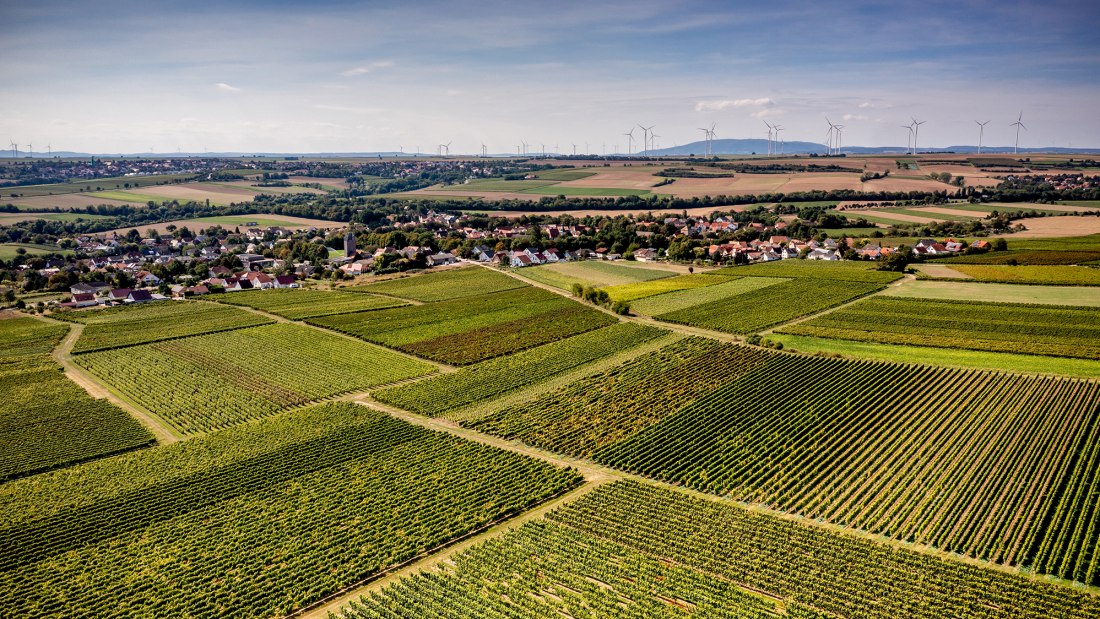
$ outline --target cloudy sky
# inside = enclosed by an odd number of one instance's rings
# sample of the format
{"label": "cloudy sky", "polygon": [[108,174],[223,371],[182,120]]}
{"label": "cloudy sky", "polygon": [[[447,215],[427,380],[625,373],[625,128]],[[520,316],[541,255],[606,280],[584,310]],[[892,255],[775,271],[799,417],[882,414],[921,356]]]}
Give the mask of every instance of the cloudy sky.
{"label": "cloudy sky", "polygon": [[814,2],[563,1],[318,2],[68,2],[0,0],[0,139],[56,149],[96,152],[236,151],[333,152],[396,150],[434,152],[438,143],[452,141],[451,152],[513,152],[520,141],[561,151],[627,148],[624,133],[637,124],[656,125],[658,147],[699,140],[701,127],[716,122],[718,138],[764,138],[764,119],[784,126],[784,139],[823,142],[827,117],[844,124],[846,145],[903,145],[910,115],[922,119],[921,146],[977,143],[975,119],[988,121],[985,144],[1012,144],[1011,123],[1022,110],[1027,128],[1020,145],[1100,147],[1100,3],[1076,1]]}

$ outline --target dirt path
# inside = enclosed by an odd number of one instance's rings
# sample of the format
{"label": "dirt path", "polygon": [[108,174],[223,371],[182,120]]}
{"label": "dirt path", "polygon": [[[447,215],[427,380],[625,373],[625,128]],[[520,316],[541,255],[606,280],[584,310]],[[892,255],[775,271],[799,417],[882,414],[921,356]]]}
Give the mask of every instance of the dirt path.
{"label": "dirt path", "polygon": [[67,377],[86,391],[94,398],[107,400],[129,413],[154,434],[158,444],[170,444],[183,439],[171,426],[155,415],[103,384],[73,361],[71,351],[86,325],[76,323],[70,323],[70,331],[58,346],[53,350],[52,356],[64,369]]}

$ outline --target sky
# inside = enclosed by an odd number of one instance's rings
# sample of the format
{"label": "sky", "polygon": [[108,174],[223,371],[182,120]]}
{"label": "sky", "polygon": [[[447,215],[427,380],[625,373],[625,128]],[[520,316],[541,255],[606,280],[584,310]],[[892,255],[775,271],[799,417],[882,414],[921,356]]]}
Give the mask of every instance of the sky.
{"label": "sky", "polygon": [[451,142],[450,153],[513,153],[523,140],[531,151],[586,152],[625,152],[631,128],[654,124],[658,148],[701,140],[700,128],[715,123],[717,138],[765,138],[767,121],[784,127],[783,139],[824,142],[828,118],[844,127],[844,144],[868,146],[905,145],[910,117],[922,120],[919,147],[977,144],[977,120],[986,121],[985,145],[1012,145],[1016,117],[1023,112],[1020,146],[1100,147],[1100,3],[1075,1],[821,2],[593,1],[317,1],[155,2],[0,0],[0,138],[33,148],[87,152],[308,152],[437,151],[438,144]]}

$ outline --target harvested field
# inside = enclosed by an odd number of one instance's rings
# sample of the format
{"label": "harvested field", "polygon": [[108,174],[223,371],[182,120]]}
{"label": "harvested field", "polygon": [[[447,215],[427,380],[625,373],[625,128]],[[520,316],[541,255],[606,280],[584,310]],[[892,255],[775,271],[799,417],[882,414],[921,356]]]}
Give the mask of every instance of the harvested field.
{"label": "harvested field", "polygon": [[220,225],[227,228],[243,227],[250,222],[262,227],[278,226],[298,230],[314,227],[322,229],[330,229],[344,227],[346,223],[315,219],[311,219],[282,215],[264,215],[235,215],[199,218],[120,228],[107,232],[106,234],[116,233],[123,235],[132,229],[137,229],[143,233],[147,230],[154,229],[163,234],[167,232],[168,226],[187,227],[193,231],[214,225]]}
{"label": "harvested field", "polygon": [[112,206],[134,206],[135,202],[99,197],[97,193],[71,193],[69,194],[49,195],[13,198],[0,198],[0,204],[12,204],[23,209],[34,210],[58,208],[64,210],[74,209],[104,204]]}
{"label": "harvested field", "polygon": [[892,175],[886,178],[868,181],[863,184],[863,191],[874,192],[943,191],[952,188],[948,185],[928,178],[901,178]]}
{"label": "harvested field", "polygon": [[1092,216],[1060,216],[1058,217],[1024,218],[1016,221],[1015,223],[1024,225],[1028,230],[1010,234],[997,235],[1014,239],[1027,238],[1069,237],[1100,233],[1100,217]]}
{"label": "harvested field", "polygon": [[929,277],[951,279],[972,279],[972,277],[966,274],[955,270],[946,265],[934,264],[921,264],[914,267],[921,273]]}

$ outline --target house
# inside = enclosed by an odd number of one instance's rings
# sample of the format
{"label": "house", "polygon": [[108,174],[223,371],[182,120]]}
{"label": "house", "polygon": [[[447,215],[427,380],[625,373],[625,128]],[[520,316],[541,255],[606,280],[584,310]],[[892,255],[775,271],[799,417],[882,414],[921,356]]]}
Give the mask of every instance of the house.
{"label": "house", "polygon": [[535,265],[536,264],[528,254],[520,252],[514,252],[510,257],[510,267],[518,268]]}
{"label": "house", "polygon": [[153,296],[149,290],[131,290],[124,301],[132,303],[145,302],[154,300]]}
{"label": "house", "polygon": [[427,260],[426,258],[428,266],[448,265],[457,262],[457,258],[452,254],[445,252],[441,252],[427,256]]}
{"label": "house", "polygon": [[225,280],[225,290],[228,292],[233,292],[246,290],[250,290],[254,288],[251,282],[247,279],[242,278],[238,279],[234,278]]}
{"label": "house", "polygon": [[122,288],[120,289],[113,289],[109,292],[107,296],[109,301],[117,302],[121,302],[127,299],[131,292],[131,289],[127,288]]}
{"label": "house", "polygon": [[983,240],[979,240],[971,244],[971,247],[978,250],[985,251],[991,249],[991,244],[987,241]]}
{"label": "house", "polygon": [[299,284],[297,283],[295,275],[280,275],[275,278],[274,284],[274,288],[282,289],[293,288],[298,288]]}
{"label": "house", "polygon": [[636,250],[634,253],[635,260],[642,262],[650,262],[656,260],[658,256],[658,250],[650,248]]}
{"label": "house", "polygon": [[96,291],[94,287],[88,284],[82,283],[78,283],[70,286],[70,293],[74,295],[83,294],[92,294],[94,295]]}
{"label": "house", "polygon": [[209,269],[209,277],[214,277],[223,278],[232,275],[232,270],[224,266],[219,265],[213,267]]}
{"label": "house", "polygon": [[830,251],[823,248],[816,248],[818,249],[813,249],[807,254],[806,259],[809,260],[813,260],[836,261],[841,260],[840,252],[836,250]]}
{"label": "house", "polygon": [[488,247],[483,245],[479,245],[472,248],[471,253],[473,259],[482,262],[491,262],[493,259],[493,251]]}
{"label": "house", "polygon": [[246,280],[256,289],[266,289],[274,287],[275,278],[265,273],[257,271],[249,271],[242,279]]}
{"label": "house", "polygon": [[155,286],[160,284],[161,280],[160,278],[150,272],[145,270],[140,270],[135,276],[136,280],[140,283],[147,286]]}
{"label": "house", "polygon": [[74,307],[87,307],[96,305],[98,302],[94,294],[90,292],[86,292],[82,293],[74,293],[72,296],[71,305]]}

